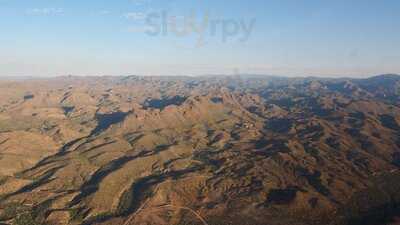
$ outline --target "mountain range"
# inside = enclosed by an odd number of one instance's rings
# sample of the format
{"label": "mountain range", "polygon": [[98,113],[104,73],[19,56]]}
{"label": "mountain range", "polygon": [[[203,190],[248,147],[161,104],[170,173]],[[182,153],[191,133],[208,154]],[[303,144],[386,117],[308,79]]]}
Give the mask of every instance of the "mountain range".
{"label": "mountain range", "polygon": [[394,222],[400,211],[400,75],[388,74],[363,79],[345,78],[295,78],[264,76],[153,77],[129,76],[79,77],[69,76],[52,78],[11,80],[0,80],[0,224],[48,224],[53,225],[78,224],[117,225],[140,224],[273,225],[365,225],[382,225]]}

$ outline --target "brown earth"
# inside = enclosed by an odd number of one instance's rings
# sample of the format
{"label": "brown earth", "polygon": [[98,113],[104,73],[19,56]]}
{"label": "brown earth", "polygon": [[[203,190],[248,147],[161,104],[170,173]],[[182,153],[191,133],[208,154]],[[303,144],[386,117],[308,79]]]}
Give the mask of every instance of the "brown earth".
{"label": "brown earth", "polygon": [[[396,75],[384,75],[367,79],[340,79],[253,77],[66,77],[0,82],[0,220],[7,224],[20,224],[24,221],[33,224],[233,224],[292,224],[334,224],[340,210],[359,192],[373,187],[375,178],[388,173],[396,173],[400,163],[400,77]],[[393,204],[400,203],[393,197]]]}

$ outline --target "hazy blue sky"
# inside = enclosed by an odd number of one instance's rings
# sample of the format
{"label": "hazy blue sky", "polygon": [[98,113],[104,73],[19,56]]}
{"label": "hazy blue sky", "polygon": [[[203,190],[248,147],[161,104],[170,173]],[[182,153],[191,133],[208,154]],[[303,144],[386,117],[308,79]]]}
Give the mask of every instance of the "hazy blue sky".
{"label": "hazy blue sky", "polygon": [[[182,75],[249,73],[282,75],[361,76],[384,73],[400,73],[400,1],[395,0],[214,0],[25,0],[0,0],[0,75],[35,75],[50,76],[71,74],[80,75],[177,74]],[[185,28],[186,33],[180,32]]]}

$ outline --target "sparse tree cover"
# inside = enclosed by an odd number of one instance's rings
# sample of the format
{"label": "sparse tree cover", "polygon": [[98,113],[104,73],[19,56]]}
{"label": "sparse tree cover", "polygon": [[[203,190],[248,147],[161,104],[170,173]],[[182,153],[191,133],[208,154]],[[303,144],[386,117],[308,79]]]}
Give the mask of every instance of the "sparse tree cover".
{"label": "sparse tree cover", "polygon": [[85,77],[62,77],[51,79],[16,81],[0,81],[0,224],[15,225],[127,225],[131,224],[288,225],[384,225],[400,215],[400,100],[399,95],[400,77],[396,75],[383,75],[367,79],[343,79],[252,77]]}

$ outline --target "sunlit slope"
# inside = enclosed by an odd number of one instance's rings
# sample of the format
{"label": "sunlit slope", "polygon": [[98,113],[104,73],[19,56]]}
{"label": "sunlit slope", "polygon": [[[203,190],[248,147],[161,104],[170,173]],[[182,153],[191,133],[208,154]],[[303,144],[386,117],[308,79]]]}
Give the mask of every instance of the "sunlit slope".
{"label": "sunlit slope", "polygon": [[[27,220],[51,224],[264,224],[316,224],[324,224],[333,220],[336,211],[349,201],[351,195],[374,185],[374,177],[393,172],[400,166],[400,117],[399,98],[393,94],[382,95],[384,89],[379,87],[388,83],[357,80],[341,80],[250,78],[156,78],[124,77],[82,78],[66,77],[56,79],[27,81],[23,83],[12,83],[12,94],[9,85],[0,87],[0,92],[8,92],[0,105],[0,168],[1,220],[7,223],[15,222],[23,214]],[[394,89],[399,87],[389,82],[388,88]],[[394,77],[382,76],[383,81]]]}

